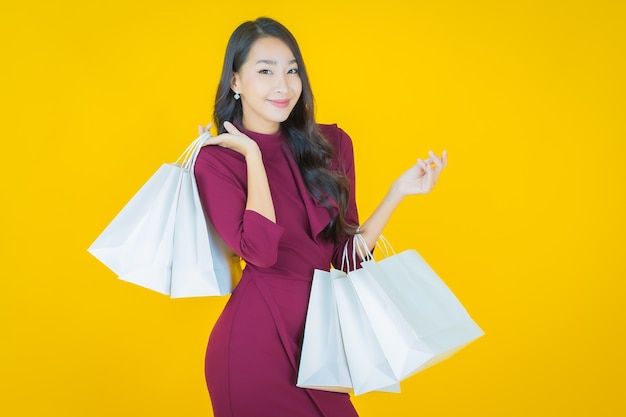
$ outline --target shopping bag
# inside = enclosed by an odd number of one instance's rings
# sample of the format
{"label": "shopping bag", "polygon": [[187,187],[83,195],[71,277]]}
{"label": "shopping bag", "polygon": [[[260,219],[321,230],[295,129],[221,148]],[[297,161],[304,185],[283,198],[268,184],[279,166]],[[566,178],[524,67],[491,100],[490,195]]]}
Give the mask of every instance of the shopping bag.
{"label": "shopping bag", "polygon": [[351,272],[347,275],[384,355],[395,377],[400,381],[413,373],[433,357],[432,349],[422,342],[406,318],[386,293],[384,289],[368,271],[362,268]]}
{"label": "shopping bag", "polygon": [[175,165],[163,164],[125,206],[121,211],[90,246],[88,251],[113,271],[121,279],[161,293],[169,295],[171,283],[171,250],[175,220],[176,202],[180,184],[180,171]]}
{"label": "shopping bag", "polygon": [[364,308],[352,284],[352,276],[361,274],[358,269],[353,270],[346,273],[342,271],[350,265],[356,265],[356,243],[353,247],[353,262],[349,265],[347,249],[348,245],[344,247],[341,270],[331,270],[333,277],[333,285],[342,338],[353,388],[354,394],[358,395],[372,391],[400,392],[399,379],[394,373],[389,360],[382,348],[379,337],[374,331],[371,320]]}
{"label": "shopping bag", "polygon": [[344,350],[332,281],[335,270],[330,271],[315,270],[312,283],[306,319],[303,343],[297,381],[297,386],[304,388],[310,388],[338,392],[351,392],[352,384]]}
{"label": "shopping bag", "polygon": [[[396,371],[401,370],[397,375],[401,379],[423,370],[447,358],[484,334],[482,330],[471,318],[463,306],[452,292],[433,270],[415,250],[409,250],[396,254],[392,249],[393,254],[377,262],[370,256],[366,256],[358,275],[352,274],[352,281],[379,340],[386,347],[393,329],[405,336],[404,343],[399,343],[398,337],[394,341],[394,350],[402,350],[406,357],[405,363],[396,363],[400,357],[392,349],[386,352]],[[388,312],[386,316],[381,313],[380,305],[385,305]],[[407,332],[411,328],[413,333]]]}
{"label": "shopping bag", "polygon": [[241,273],[239,259],[225,244],[219,236],[206,216],[201,203],[193,169],[197,156],[205,139],[199,145],[192,148],[189,156],[181,166],[181,181],[173,236],[171,294],[172,298],[199,296],[224,295],[231,292],[236,279]]}
{"label": "shopping bag", "polygon": [[226,294],[232,290],[230,282],[240,274],[236,267],[232,254],[217,235],[203,212],[198,210],[197,189],[193,172],[196,157],[202,145],[211,135],[207,132],[195,139],[175,163],[163,164],[131,199],[87,250],[124,280],[167,295],[171,294],[175,297],[184,297]]}

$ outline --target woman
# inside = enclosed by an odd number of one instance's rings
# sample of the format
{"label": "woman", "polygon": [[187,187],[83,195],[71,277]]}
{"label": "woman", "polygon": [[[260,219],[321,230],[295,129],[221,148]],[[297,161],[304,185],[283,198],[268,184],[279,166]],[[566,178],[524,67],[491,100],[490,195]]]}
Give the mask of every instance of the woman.
{"label": "woman", "polygon": [[445,151],[441,158],[431,152],[429,158],[416,164],[394,182],[378,208],[360,227],[355,200],[354,165],[352,143],[348,135],[335,125],[316,125],[314,118],[313,97],[301,53],[293,35],[278,22],[265,18],[240,24],[229,40],[215,104],[214,118],[219,134],[207,141],[196,162],[195,173],[201,198],[208,216],[222,238],[246,263],[242,278],[213,329],[206,354],[206,379],[216,417],[313,416],[357,416],[347,394],[297,388],[296,381],[308,299],[314,268],[328,270],[331,265],[340,266],[343,249],[357,229],[372,249],[395,208],[406,195],[430,192],[446,162]]}

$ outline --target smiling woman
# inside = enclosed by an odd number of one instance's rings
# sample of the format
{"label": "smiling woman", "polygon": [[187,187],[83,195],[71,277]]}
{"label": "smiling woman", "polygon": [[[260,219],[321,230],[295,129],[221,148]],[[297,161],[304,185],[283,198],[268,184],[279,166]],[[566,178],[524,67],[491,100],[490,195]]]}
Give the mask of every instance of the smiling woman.
{"label": "smiling woman", "polygon": [[199,155],[195,167],[198,188],[206,213],[222,238],[246,263],[242,278],[213,329],[207,349],[205,375],[216,417],[324,416],[348,417],[357,415],[348,394],[299,388],[296,383],[308,302],[314,270],[341,265],[341,255],[355,233],[360,233],[371,249],[395,208],[406,195],[427,193],[432,189],[447,160],[432,153],[425,161],[420,161],[394,182],[384,200],[368,220],[360,226],[355,199],[355,178],[352,142],[349,136],[335,125],[317,125],[314,118],[313,98],[303,60],[296,41],[286,28],[274,20],[262,18],[238,26],[230,38],[215,103],[214,120],[220,134],[209,139]]}
{"label": "smiling woman", "polygon": [[302,82],[298,73],[298,64],[289,47],[280,39],[273,37],[265,37],[257,40],[249,53],[249,57],[239,71],[234,74],[231,87],[234,92],[240,95],[243,112],[242,123],[245,128],[261,133],[275,133],[279,131],[281,122],[286,120],[299,98],[302,91]]}

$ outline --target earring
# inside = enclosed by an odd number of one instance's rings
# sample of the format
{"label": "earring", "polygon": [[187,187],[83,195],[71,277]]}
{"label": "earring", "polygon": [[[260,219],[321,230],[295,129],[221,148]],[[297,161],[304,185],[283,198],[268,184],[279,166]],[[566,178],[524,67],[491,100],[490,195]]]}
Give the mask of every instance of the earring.
{"label": "earring", "polygon": [[234,98],[235,100],[239,100],[240,99],[240,95],[238,91],[235,91]]}

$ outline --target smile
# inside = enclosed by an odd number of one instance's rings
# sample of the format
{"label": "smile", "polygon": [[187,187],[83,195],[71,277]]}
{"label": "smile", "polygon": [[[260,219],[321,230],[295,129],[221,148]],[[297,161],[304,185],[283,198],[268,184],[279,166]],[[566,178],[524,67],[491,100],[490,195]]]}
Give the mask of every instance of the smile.
{"label": "smile", "polygon": [[289,106],[290,102],[290,100],[286,99],[288,100],[268,100],[271,104],[277,107],[281,108],[285,108]]}

